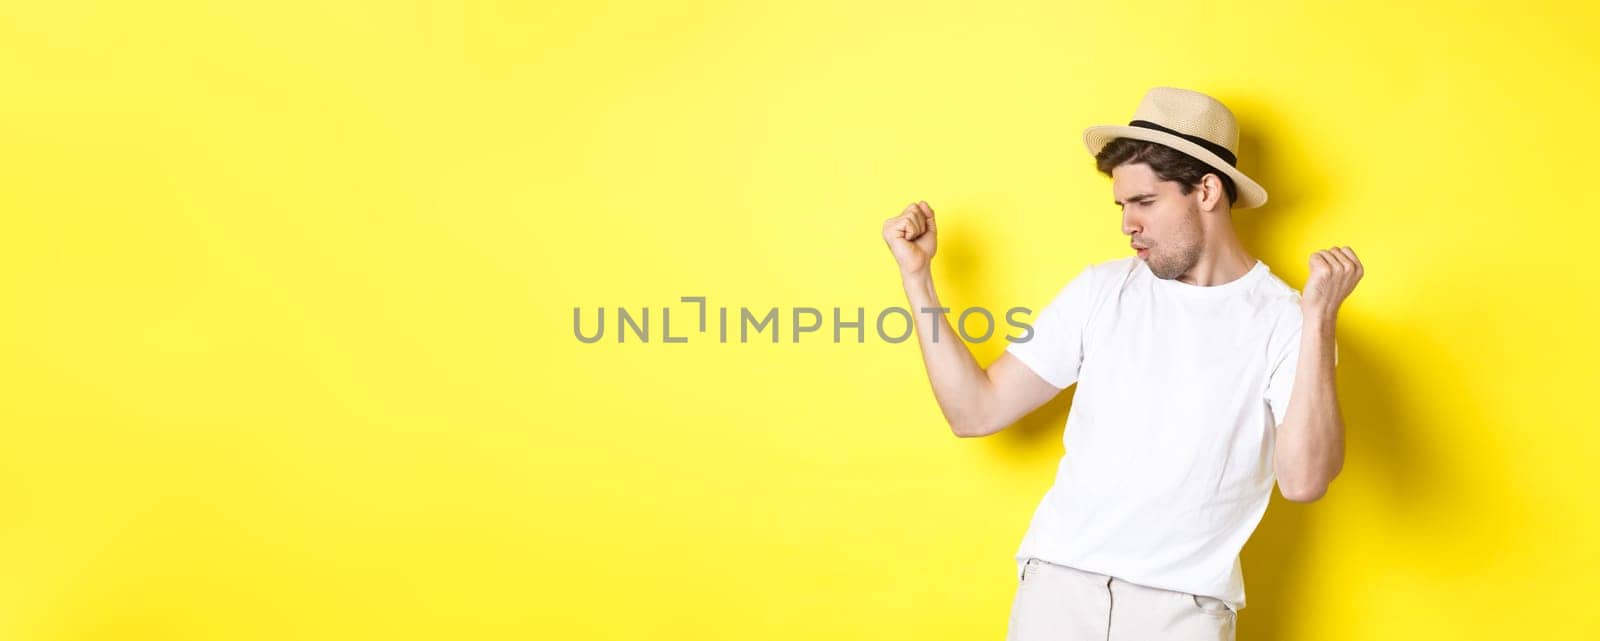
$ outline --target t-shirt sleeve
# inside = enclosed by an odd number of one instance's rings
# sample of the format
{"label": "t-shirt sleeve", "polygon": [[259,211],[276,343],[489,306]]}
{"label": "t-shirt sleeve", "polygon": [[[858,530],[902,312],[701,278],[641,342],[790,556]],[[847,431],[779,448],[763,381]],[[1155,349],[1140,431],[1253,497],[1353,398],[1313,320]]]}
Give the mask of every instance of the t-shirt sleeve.
{"label": "t-shirt sleeve", "polygon": [[1045,381],[1059,389],[1064,389],[1076,382],[1083,356],[1083,333],[1093,295],[1095,273],[1091,264],[1082,269],[1040,312],[1033,325],[1033,331],[1026,341],[1012,342],[1006,350],[1020,360]]}
{"label": "t-shirt sleeve", "polygon": [[[1286,334],[1280,356],[1275,359],[1268,383],[1266,398],[1272,417],[1272,424],[1276,427],[1281,425],[1285,417],[1292,394],[1294,381],[1297,369],[1300,345],[1302,336],[1298,321],[1291,331]],[[1338,342],[1334,339],[1334,366],[1338,365]]]}

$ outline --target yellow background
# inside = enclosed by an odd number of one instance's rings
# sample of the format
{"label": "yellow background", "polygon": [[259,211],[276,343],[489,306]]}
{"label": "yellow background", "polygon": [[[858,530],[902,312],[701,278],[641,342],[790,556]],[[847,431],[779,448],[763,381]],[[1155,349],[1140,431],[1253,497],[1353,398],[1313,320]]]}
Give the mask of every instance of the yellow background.
{"label": "yellow background", "polygon": [[[1297,288],[1312,250],[1350,244],[1368,271],[1341,315],[1339,386],[1349,430],[1346,469],[1320,503],[1275,502],[1244,555],[1249,602],[1240,619],[1240,639],[1577,638],[1600,626],[1593,590],[1599,551],[1595,318],[1597,18],[1583,3],[1346,3],[1325,7],[1227,3],[806,3],[13,2],[0,9],[0,385],[0,638],[25,640],[200,639],[1000,639],[1017,578],[1011,556],[1054,473],[1069,393],[1000,435],[957,440],[942,422],[914,343],[832,344],[829,326],[799,342],[726,344],[695,332],[680,296],[706,295],[711,306],[884,308],[905,303],[879,224],[915,198],[929,200],[943,221],[935,278],[947,306],[1040,307],[1082,265],[1127,255],[1109,185],[1080,144],[1083,126],[1125,121],[1150,85],[1193,87],[1224,99],[1244,123],[1243,166],[1270,190],[1270,206],[1238,215],[1248,247]],[[649,342],[581,344],[572,334],[573,307],[672,307],[680,345]],[[998,339],[973,347],[985,364],[1005,345]]]}

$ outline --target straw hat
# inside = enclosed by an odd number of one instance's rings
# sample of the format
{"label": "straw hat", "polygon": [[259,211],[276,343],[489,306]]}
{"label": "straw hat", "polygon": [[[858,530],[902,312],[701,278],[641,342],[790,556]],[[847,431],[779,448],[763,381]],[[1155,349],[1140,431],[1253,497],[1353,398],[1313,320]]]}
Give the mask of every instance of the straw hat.
{"label": "straw hat", "polygon": [[1083,140],[1091,155],[1097,155],[1106,144],[1117,138],[1128,138],[1156,143],[1178,150],[1229,176],[1237,187],[1237,198],[1230,208],[1236,210],[1262,206],[1267,200],[1267,193],[1260,185],[1237,169],[1238,126],[1233,114],[1224,104],[1209,96],[1195,91],[1169,87],[1155,87],[1146,92],[1128,126],[1112,125],[1091,126],[1084,131]]}

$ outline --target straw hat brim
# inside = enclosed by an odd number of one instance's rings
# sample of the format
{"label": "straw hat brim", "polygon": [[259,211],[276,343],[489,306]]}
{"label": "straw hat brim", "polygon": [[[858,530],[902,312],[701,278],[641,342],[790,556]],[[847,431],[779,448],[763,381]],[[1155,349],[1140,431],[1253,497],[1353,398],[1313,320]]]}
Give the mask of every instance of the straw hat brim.
{"label": "straw hat brim", "polygon": [[1103,125],[1086,128],[1083,134],[1083,140],[1091,155],[1097,155],[1104,146],[1116,138],[1128,138],[1161,144],[1175,149],[1199,160],[1230,177],[1236,185],[1237,198],[1230,208],[1234,210],[1254,208],[1267,203],[1267,192],[1255,181],[1214,153],[1193,142],[1159,130],[1129,126]]}

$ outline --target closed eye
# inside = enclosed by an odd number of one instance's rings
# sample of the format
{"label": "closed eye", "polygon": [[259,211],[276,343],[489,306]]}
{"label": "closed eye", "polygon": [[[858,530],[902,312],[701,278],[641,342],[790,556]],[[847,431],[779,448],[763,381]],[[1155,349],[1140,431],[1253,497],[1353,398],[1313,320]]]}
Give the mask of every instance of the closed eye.
{"label": "closed eye", "polygon": [[[1154,200],[1155,194],[1147,193],[1140,193],[1129,197],[1127,201],[1128,203],[1139,204],[1148,204]],[[1114,204],[1120,207],[1124,204],[1122,200],[1115,200]]]}

